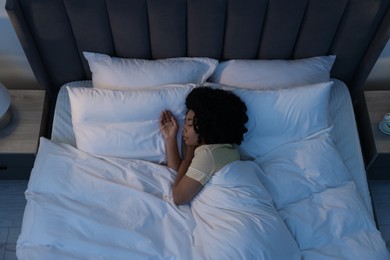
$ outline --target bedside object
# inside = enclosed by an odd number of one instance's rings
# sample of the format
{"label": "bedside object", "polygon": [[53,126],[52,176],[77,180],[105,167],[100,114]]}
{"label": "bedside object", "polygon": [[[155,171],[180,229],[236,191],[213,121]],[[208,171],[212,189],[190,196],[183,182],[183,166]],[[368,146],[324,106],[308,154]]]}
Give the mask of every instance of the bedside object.
{"label": "bedside object", "polygon": [[45,103],[45,90],[9,90],[11,101],[12,117],[9,123],[4,127],[0,129],[0,179],[28,179],[35,159],[35,155],[38,147],[39,137],[44,134],[45,124],[45,118],[47,113]]}
{"label": "bedside object", "polygon": [[9,122],[11,118],[11,110],[10,106],[11,100],[10,95],[7,89],[0,83],[0,129],[6,126]]}
{"label": "bedside object", "polygon": [[380,122],[379,126],[379,129],[385,134],[390,135],[390,113],[386,113],[383,118],[384,119]]}
{"label": "bedside object", "polygon": [[380,121],[379,128],[380,129],[382,133],[389,135],[390,135],[390,122],[388,122],[382,121],[381,123]]}
{"label": "bedside object", "polygon": [[368,114],[371,129],[371,137],[370,144],[366,152],[367,172],[369,179],[390,179],[390,106],[390,90],[385,91],[365,91],[364,93]]}

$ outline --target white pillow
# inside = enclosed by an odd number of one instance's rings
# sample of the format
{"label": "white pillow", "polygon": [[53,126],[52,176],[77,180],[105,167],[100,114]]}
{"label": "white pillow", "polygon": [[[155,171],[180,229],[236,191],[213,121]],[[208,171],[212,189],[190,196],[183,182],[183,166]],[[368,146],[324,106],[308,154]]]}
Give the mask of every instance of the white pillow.
{"label": "white pillow", "polygon": [[255,158],[283,144],[303,139],[308,136],[328,127],[329,125],[328,111],[330,90],[334,82],[328,82],[294,88],[273,90],[255,90],[249,89],[231,88],[231,90],[243,100],[247,107],[247,114],[249,119],[247,124],[248,132],[244,135],[244,139],[239,148],[242,156],[245,157]]}
{"label": "white pillow", "polygon": [[331,55],[329,56],[321,56],[303,59],[289,60],[231,60],[220,63],[209,81],[215,83],[219,83],[231,86],[247,88],[266,89],[272,89],[281,88],[326,82],[330,81],[330,71],[337,56]]}
{"label": "white pillow", "polygon": [[88,62],[92,75],[93,86],[97,88],[117,90],[137,89],[141,87],[145,87],[168,84],[184,84],[189,83],[202,84],[207,80],[216,68],[218,61],[210,58],[193,58],[187,57],[173,58],[154,60],[132,59],[114,57],[104,54],[84,52],[83,53]]}
{"label": "white pillow", "polygon": [[[75,134],[77,147],[82,150],[95,155],[112,156],[122,158],[129,158],[146,160],[159,163],[166,162],[166,156],[164,140],[159,129],[159,121],[160,113],[165,109],[171,110],[178,121],[179,125],[183,123],[186,111],[185,99],[188,94],[195,86],[194,84],[187,84],[185,85],[168,85],[161,88],[126,91],[117,91],[88,88],[75,88],[67,87],[71,104],[72,122]],[[177,138],[179,146],[181,143],[181,129]]]}

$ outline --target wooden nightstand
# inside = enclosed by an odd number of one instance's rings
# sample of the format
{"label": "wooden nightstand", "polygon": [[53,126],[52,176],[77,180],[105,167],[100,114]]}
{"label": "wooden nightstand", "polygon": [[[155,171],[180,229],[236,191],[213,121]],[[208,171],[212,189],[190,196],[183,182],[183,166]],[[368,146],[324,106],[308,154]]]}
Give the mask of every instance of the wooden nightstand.
{"label": "wooden nightstand", "polygon": [[11,97],[12,120],[5,128],[0,129],[0,179],[28,179],[35,159],[35,155],[38,147],[39,137],[44,134],[45,126],[45,118],[47,110],[45,106],[45,90],[9,90]]}
{"label": "wooden nightstand", "polygon": [[385,114],[390,112],[390,90],[388,91],[366,91],[364,92],[368,115],[371,127],[371,139],[370,144],[366,152],[367,172],[369,179],[390,179],[390,135],[383,134],[379,129],[379,123],[382,121]]}

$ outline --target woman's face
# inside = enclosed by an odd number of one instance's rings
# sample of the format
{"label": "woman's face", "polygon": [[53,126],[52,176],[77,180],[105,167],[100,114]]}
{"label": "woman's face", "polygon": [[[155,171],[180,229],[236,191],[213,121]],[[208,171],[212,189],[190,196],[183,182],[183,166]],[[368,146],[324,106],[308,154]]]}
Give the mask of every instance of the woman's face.
{"label": "woman's face", "polygon": [[184,141],[186,145],[199,145],[198,140],[198,134],[195,132],[193,122],[195,113],[191,110],[190,109],[187,113],[184,124],[183,131],[183,141]]}

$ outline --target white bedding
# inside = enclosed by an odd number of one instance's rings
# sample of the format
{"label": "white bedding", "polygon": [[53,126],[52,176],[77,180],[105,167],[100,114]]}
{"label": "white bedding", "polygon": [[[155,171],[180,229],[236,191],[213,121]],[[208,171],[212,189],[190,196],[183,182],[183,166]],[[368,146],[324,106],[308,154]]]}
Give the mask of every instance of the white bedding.
{"label": "white bedding", "polygon": [[22,231],[17,243],[17,255],[19,259],[212,259],[300,259],[300,253],[296,243],[274,207],[271,198],[258,179],[258,166],[253,162],[236,162],[228,165],[215,175],[196,198],[192,205],[176,206],[173,202],[171,194],[171,185],[175,174],[166,167],[144,161],[92,156],[69,145],[55,143],[41,137],[40,147],[26,194],[27,204],[24,216]]}
{"label": "white bedding", "polygon": [[[75,139],[71,121],[69,98],[65,89],[61,89],[56,107],[52,136],[52,141],[41,137],[39,149],[26,194],[27,201],[21,234],[17,242],[17,256],[21,259],[314,259],[362,259],[383,260],[390,259],[385,243],[375,225],[354,116],[347,88],[341,81],[334,80],[330,103],[330,122],[332,126],[302,140],[286,143],[260,156],[253,161],[240,161],[228,165],[214,175],[189,205],[178,206],[173,203],[171,187],[176,173],[165,166],[145,161],[92,155],[75,148]],[[67,84],[71,87],[90,86],[89,80]]]}
{"label": "white bedding", "polygon": [[[17,242],[17,255],[19,259],[217,259],[308,259],[312,260],[339,259],[386,260],[390,258],[389,253],[370,213],[366,208],[347,169],[334,152],[329,138],[315,138],[288,144],[252,161],[237,161],[226,166],[214,175],[189,205],[178,206],[173,203],[171,187],[175,173],[165,166],[145,161],[92,155],[81,151],[68,144],[58,144],[42,137],[39,150],[26,192],[27,203],[20,237]],[[332,166],[325,167],[328,160],[335,162]],[[302,159],[307,161],[301,165]]]}
{"label": "white bedding", "polygon": [[[360,143],[354,114],[349,92],[347,86],[341,81],[333,78],[334,84],[331,89],[330,106],[329,104],[331,121],[334,126],[332,133],[337,148],[344,162],[352,175],[352,177],[356,183],[358,189],[369,212],[372,212],[371,200],[368,188],[363,158],[362,157]],[[92,87],[92,81],[79,81],[66,84],[60,90],[57,100],[53,124],[51,140],[57,142],[70,144],[76,147],[75,135],[72,127],[70,107],[68,93],[65,86],[74,87]]]}
{"label": "white bedding", "polygon": [[259,177],[273,199],[275,206],[299,245],[303,259],[389,259],[390,257],[380,233],[377,229],[371,214],[365,206],[350,173],[343,162],[329,134],[330,129],[326,129],[305,140],[286,144],[263,156],[257,158],[256,162],[263,171]]}

